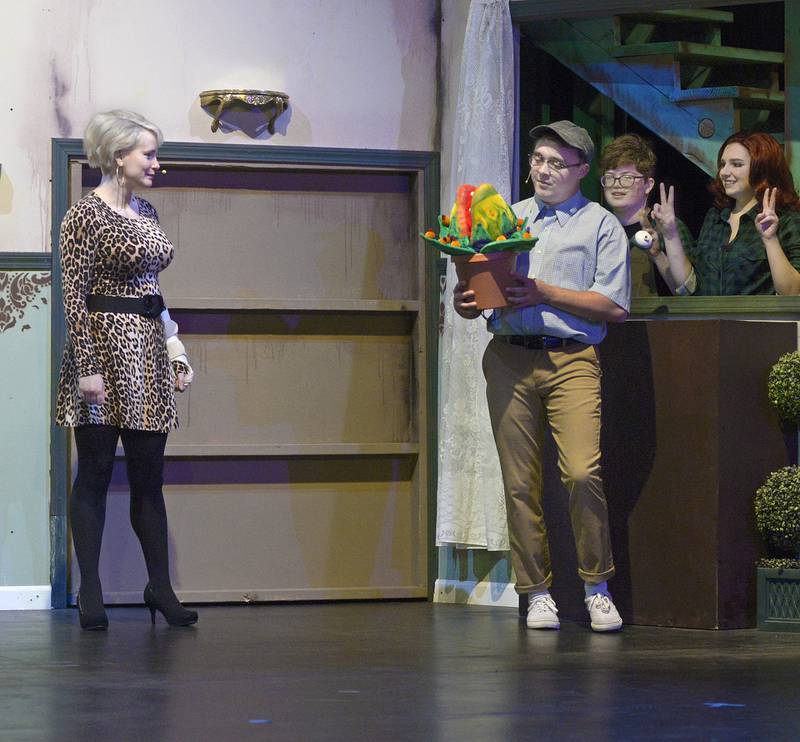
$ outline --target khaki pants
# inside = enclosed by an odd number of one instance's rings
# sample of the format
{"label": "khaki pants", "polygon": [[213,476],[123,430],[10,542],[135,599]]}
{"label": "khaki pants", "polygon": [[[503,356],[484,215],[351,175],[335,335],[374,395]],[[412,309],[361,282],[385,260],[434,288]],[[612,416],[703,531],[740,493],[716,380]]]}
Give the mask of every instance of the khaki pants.
{"label": "khaki pants", "polygon": [[518,593],[547,589],[552,583],[549,549],[542,507],[542,460],[547,420],[553,435],[558,453],[558,466],[569,497],[569,511],[576,545],[579,574],[585,582],[596,584],[614,575],[606,502],[601,482],[599,445],[601,424],[600,367],[594,347],[578,344],[557,350],[530,350],[492,339],[484,355],[483,368],[487,384],[487,400],[504,482],[513,566],[516,574]]}

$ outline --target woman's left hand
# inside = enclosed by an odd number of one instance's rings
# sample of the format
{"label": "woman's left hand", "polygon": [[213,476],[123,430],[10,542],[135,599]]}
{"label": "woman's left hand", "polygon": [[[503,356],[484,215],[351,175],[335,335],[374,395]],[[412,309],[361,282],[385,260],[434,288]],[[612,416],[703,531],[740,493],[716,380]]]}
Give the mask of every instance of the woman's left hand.
{"label": "woman's left hand", "polygon": [[759,228],[762,239],[770,239],[775,237],[778,228],[779,218],[775,210],[777,188],[767,189],[764,194],[761,212],[756,217],[755,222]]}
{"label": "woman's left hand", "polygon": [[182,372],[178,372],[176,376],[175,386],[178,391],[182,392],[186,390],[190,384],[185,380],[186,374]]}

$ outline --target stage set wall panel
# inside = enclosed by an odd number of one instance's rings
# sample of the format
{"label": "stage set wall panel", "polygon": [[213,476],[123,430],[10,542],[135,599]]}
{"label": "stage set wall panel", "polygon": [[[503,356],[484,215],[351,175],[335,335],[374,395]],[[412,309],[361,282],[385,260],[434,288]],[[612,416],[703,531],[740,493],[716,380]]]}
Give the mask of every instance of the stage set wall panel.
{"label": "stage set wall panel", "polygon": [[[281,299],[354,301],[399,299],[418,300],[416,234],[413,230],[418,220],[408,199],[408,180],[399,176],[340,177],[329,186],[346,190],[289,191],[285,190],[261,191],[207,188],[192,190],[158,189],[153,198],[166,233],[175,236],[176,257],[174,269],[164,274],[163,291],[174,307],[203,305],[207,300],[235,299],[238,303]],[[176,175],[170,167],[164,181],[171,182]],[[370,188],[391,189],[395,192],[370,192]],[[288,178],[301,176],[289,173]]]}
{"label": "stage set wall panel", "polygon": [[[167,464],[165,494],[170,522],[170,544],[176,588],[184,600],[239,602],[308,599],[347,599],[383,597],[418,597],[425,577],[425,563],[418,553],[418,513],[421,502],[413,484],[416,457],[363,457],[356,461],[349,457],[272,457],[246,460],[171,458]],[[126,525],[129,499],[122,466],[118,466],[110,492],[108,518],[115,527],[115,538],[104,545],[102,577],[108,602],[139,603],[146,574],[137,539]]]}
{"label": "stage set wall panel", "polygon": [[0,609],[45,608],[50,604],[50,565],[48,496],[50,416],[49,403],[50,376],[49,369],[50,347],[50,271],[6,270],[13,261],[10,257],[0,263],[0,415]]}
{"label": "stage set wall panel", "polygon": [[193,335],[187,338],[187,346],[197,370],[190,394],[180,396],[179,411],[182,427],[171,436],[169,445],[187,454],[196,446],[220,444],[234,453],[238,447],[278,444],[373,443],[411,443],[409,396],[412,382],[412,353],[408,337],[341,336],[309,337]]}

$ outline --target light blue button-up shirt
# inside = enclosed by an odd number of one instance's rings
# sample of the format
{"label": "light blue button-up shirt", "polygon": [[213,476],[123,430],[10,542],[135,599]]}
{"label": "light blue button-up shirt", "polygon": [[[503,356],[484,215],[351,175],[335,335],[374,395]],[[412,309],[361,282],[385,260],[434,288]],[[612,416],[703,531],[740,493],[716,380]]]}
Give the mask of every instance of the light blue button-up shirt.
{"label": "light blue button-up shirt", "polygon": [[[530,253],[520,253],[517,262],[517,272],[563,288],[579,291],[593,291],[603,295],[625,310],[629,310],[631,290],[629,244],[622,225],[613,214],[578,192],[563,203],[551,207],[535,197],[512,205],[517,217],[527,217],[529,230],[538,240]],[[598,344],[606,336],[606,323],[593,321],[545,304],[518,309],[506,308],[494,311],[488,322],[488,331],[498,334],[523,335],[548,335],[574,339],[589,344]]]}

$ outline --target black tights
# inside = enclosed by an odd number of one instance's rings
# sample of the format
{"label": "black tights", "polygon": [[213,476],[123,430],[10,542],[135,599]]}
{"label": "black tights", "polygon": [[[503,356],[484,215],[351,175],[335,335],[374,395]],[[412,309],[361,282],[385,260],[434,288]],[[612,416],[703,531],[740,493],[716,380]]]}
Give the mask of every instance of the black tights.
{"label": "black tights", "polygon": [[73,541],[81,576],[81,594],[84,600],[102,600],[99,573],[99,560],[105,517],[107,492],[111,479],[117,441],[121,436],[124,449],[130,490],[130,519],[135,532],[141,544],[150,581],[155,590],[171,590],[169,572],[167,519],[162,489],[166,433],[123,429],[106,425],[86,425],[74,428],[78,457],[78,469],[70,500],[70,516]]}

